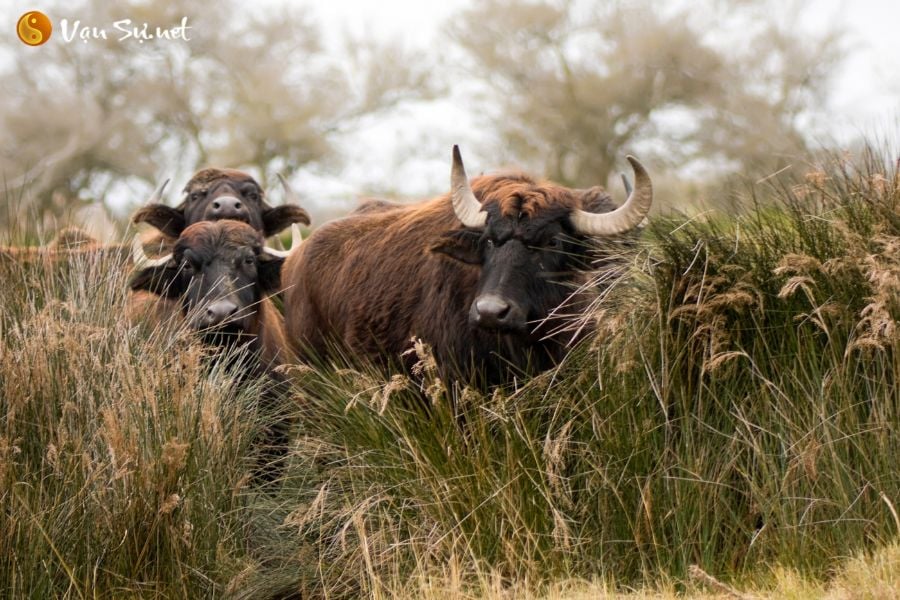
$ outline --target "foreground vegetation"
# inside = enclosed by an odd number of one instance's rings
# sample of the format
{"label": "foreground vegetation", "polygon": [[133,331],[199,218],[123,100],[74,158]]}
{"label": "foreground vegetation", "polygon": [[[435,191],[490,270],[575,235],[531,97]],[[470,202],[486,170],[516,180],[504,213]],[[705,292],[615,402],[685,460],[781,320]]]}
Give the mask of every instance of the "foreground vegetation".
{"label": "foreground vegetation", "polygon": [[183,332],[152,331],[121,318],[127,269],[107,261],[82,260],[64,267],[0,260],[0,390],[0,586],[12,597],[284,597],[300,591],[304,597],[592,597],[635,589],[637,597],[666,597],[684,591],[802,597],[890,597],[899,593],[900,404],[897,319],[900,314],[900,187],[896,166],[872,151],[852,162],[840,157],[795,179],[770,180],[749,190],[735,215],[655,219],[628,264],[591,315],[598,334],[571,354],[559,369],[486,396],[439,381],[427,348],[419,346],[420,369],[411,377],[337,365],[290,367],[296,405],[289,461],[279,480],[262,485],[252,481],[253,441],[267,424],[256,404],[260,382],[239,387]]}

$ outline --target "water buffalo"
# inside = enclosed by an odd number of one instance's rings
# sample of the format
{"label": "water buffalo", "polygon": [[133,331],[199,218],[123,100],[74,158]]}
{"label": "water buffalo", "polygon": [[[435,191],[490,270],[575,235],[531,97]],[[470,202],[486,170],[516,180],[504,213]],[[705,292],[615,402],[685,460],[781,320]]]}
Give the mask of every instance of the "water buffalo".
{"label": "water buffalo", "polygon": [[283,273],[287,334],[301,356],[326,355],[336,346],[364,357],[383,359],[405,354],[415,336],[428,343],[445,371],[465,380],[499,384],[516,372],[541,371],[559,361],[575,338],[577,328],[565,326],[582,315],[597,290],[585,285],[595,255],[593,239],[621,235],[639,226],[652,204],[652,181],[636,158],[628,157],[635,174],[635,186],[619,209],[602,189],[574,190],[519,173],[481,176],[469,183],[458,149],[454,146],[450,193],[416,205],[383,205],[332,222],[316,230],[286,262]]}
{"label": "water buffalo", "polygon": [[265,201],[265,193],[253,177],[246,173],[232,169],[207,168],[196,173],[189,181],[183,191],[185,195],[184,200],[176,207],[167,206],[161,202],[168,180],[161,185],[147,204],[136,212],[132,219],[134,223],[148,223],[170,238],[176,239],[185,228],[197,222],[224,219],[243,221],[267,237],[277,234],[296,222],[309,225],[310,221],[308,213],[296,203],[297,197],[285,179],[279,175],[286,192],[286,204],[274,208]]}
{"label": "water buffalo", "polygon": [[[240,347],[249,351],[249,356],[239,361],[236,375],[239,381],[249,376],[265,375],[268,383],[260,395],[260,408],[264,427],[253,441],[256,457],[254,480],[261,482],[270,481],[278,477],[287,448],[292,411],[288,386],[276,367],[296,361],[286,339],[283,318],[269,296],[280,289],[280,274],[287,252],[266,247],[261,233],[245,222],[224,219],[215,221],[201,221],[185,228],[175,243],[171,254],[155,259],[143,257],[140,243],[135,246],[136,269],[129,284],[134,292],[163,296],[170,304],[159,304],[171,313],[173,304],[191,328],[200,334],[205,342],[216,349]],[[295,242],[299,240],[299,231],[294,225]]]}
{"label": "water buffalo", "polygon": [[232,220],[198,222],[184,229],[175,243],[171,254],[153,260],[143,256],[139,245],[135,246],[136,268],[130,282],[130,289],[159,296],[176,302],[188,324],[215,345],[245,344],[255,355],[262,370],[293,361],[290,348],[286,341],[283,318],[268,296],[280,289],[280,273],[287,252],[274,250],[265,246],[262,234],[246,223]]}
{"label": "water buffalo", "polygon": [[25,264],[41,262],[51,265],[71,261],[78,258],[86,259],[95,258],[101,258],[124,262],[128,260],[131,254],[131,249],[128,245],[116,244],[109,245],[104,244],[84,231],[76,227],[65,227],[45,246],[6,246],[0,247],[0,259],[7,259],[11,262]]}

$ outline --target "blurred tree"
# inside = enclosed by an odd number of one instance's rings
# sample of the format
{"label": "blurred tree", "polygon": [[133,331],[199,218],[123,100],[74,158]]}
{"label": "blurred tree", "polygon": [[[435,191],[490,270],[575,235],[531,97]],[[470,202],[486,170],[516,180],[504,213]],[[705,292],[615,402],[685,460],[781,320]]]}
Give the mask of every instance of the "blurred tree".
{"label": "blurred tree", "polygon": [[841,55],[840,32],[833,27],[817,35],[805,34],[797,25],[808,3],[795,2],[789,6],[729,0],[677,4],[637,0],[627,2],[585,1],[486,0],[461,13],[449,26],[450,35],[470,60],[469,65],[487,86],[487,103],[497,107],[497,112],[486,111],[510,152],[518,159],[532,162],[551,178],[572,185],[604,184],[625,153],[640,151],[641,155],[673,166],[698,157],[727,168],[776,168],[790,155],[806,149],[805,132]]}
{"label": "blurred tree", "polygon": [[[4,91],[0,109],[0,134],[5,142],[0,151],[0,171],[7,208],[0,211],[0,221],[15,217],[8,204],[17,204],[19,214],[58,214],[73,206],[74,199],[105,198],[111,187],[128,179],[147,190],[161,177],[183,176],[204,165],[258,168],[265,183],[275,169],[291,171],[309,162],[334,164],[333,137],[351,128],[360,117],[388,109],[401,100],[430,93],[427,70],[396,46],[348,42],[350,52],[328,52],[317,28],[302,11],[282,7],[256,8],[243,2],[219,3],[213,9],[185,0],[164,3],[139,0],[111,3],[94,0],[79,4],[61,2],[42,8],[54,22],[53,38],[43,46],[29,48],[10,35],[0,38],[0,51],[11,60],[1,61],[0,85]],[[189,40],[120,41],[113,23],[122,19],[168,28],[179,24],[187,16]],[[105,28],[109,39],[65,41],[61,21],[67,18],[69,35],[75,25]]]}

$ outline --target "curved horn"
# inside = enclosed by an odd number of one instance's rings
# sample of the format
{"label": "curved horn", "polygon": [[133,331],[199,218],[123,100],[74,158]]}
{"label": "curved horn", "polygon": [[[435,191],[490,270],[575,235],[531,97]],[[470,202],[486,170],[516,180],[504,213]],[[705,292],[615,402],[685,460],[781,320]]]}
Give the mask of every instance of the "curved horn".
{"label": "curved horn", "polygon": [[[584,235],[607,236],[622,234],[635,228],[643,221],[650,209],[653,197],[652,182],[647,172],[638,160],[634,156],[628,155],[627,159],[631,165],[635,175],[635,188],[631,190],[625,203],[614,211],[606,213],[592,213],[578,209],[573,212],[570,217],[575,230]],[[629,191],[629,187],[626,180],[626,190]]]}
{"label": "curved horn", "polygon": [[287,258],[290,254],[290,253],[299,248],[303,241],[302,234],[298,225],[295,223],[291,225],[292,239],[291,248],[288,250],[278,250],[264,245],[263,252],[264,252],[273,256],[283,258]]}
{"label": "curved horn", "polygon": [[453,151],[451,177],[451,198],[455,214],[466,227],[473,228],[479,228],[484,227],[488,216],[483,210],[481,205],[472,192],[463,164],[458,146],[454,144]]}
{"label": "curved horn", "polygon": [[170,179],[166,179],[154,192],[146,204],[162,203],[163,196],[165,189],[170,181]]}
{"label": "curved horn", "polygon": [[138,236],[135,236],[132,245],[132,255],[135,266],[139,268],[151,268],[165,265],[172,257],[171,253],[156,259],[150,259],[144,252],[142,243]]}
{"label": "curved horn", "polygon": [[284,204],[294,204],[299,205],[301,204],[299,196],[293,189],[290,185],[286,179],[281,173],[277,173],[277,176],[283,187],[285,192]]}

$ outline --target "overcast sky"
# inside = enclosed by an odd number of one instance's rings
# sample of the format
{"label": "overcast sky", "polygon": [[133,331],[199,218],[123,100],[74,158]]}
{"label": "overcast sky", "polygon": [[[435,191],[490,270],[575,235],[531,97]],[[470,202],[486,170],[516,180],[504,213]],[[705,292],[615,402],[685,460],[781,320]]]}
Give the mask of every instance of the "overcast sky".
{"label": "overcast sky", "polygon": [[[815,9],[804,12],[797,23],[785,22],[803,31],[821,31],[834,24],[843,25],[847,31],[848,59],[835,77],[827,107],[829,136],[839,143],[849,142],[863,133],[897,137],[900,112],[900,2],[887,0],[818,0],[809,4]],[[354,133],[354,144],[346,149],[351,158],[341,178],[320,180],[304,175],[310,185],[324,185],[339,194],[341,188],[350,193],[368,188],[395,188],[397,192],[411,196],[435,192],[433,181],[443,182],[447,177],[447,158],[438,150],[458,141],[467,146],[467,162],[476,170],[495,168],[501,165],[491,164],[492,157],[481,154],[477,126],[466,110],[452,106],[452,100],[408,107],[393,118],[372,123]],[[469,0],[335,0],[316,3],[314,10],[330,38],[344,31],[359,35],[368,34],[383,39],[398,40],[411,47],[423,47],[440,42],[442,23],[457,11],[471,5]],[[411,159],[404,150],[422,143],[422,151]]]}
{"label": "overcast sky", "polygon": [[[848,59],[835,81],[831,106],[835,116],[835,135],[850,135],[859,128],[875,124],[884,117],[896,113],[900,98],[900,2],[893,0],[817,0],[809,5],[814,8],[804,13],[796,27],[814,32],[835,23],[846,26],[848,32],[846,43],[851,52]],[[372,34],[382,39],[400,40],[411,46],[425,46],[439,37],[442,22],[459,10],[473,4],[469,0],[333,0],[313,4],[312,11],[321,16],[321,22],[333,36],[344,29],[358,35]]]}
{"label": "overcast sky", "polygon": [[[295,176],[300,188],[315,191],[315,197],[351,201],[361,194],[393,193],[409,197],[422,196],[447,189],[450,145],[461,143],[470,172],[494,169],[513,159],[490,147],[471,112],[456,96],[435,101],[405,104],[388,118],[367,119],[347,135],[343,150],[348,159],[343,171],[326,173],[307,168]],[[850,52],[835,80],[828,104],[829,136],[839,142],[847,142],[862,133],[876,133],[896,139],[900,112],[900,2],[884,0],[816,0],[794,25],[800,30],[817,31],[834,23],[846,25],[848,33],[845,43]],[[400,42],[409,48],[441,48],[443,23],[456,12],[472,4],[469,0],[330,0],[326,2],[301,2],[322,26],[326,41],[338,47],[337,39],[344,33]],[[7,24],[27,10],[42,9],[38,0],[0,0]],[[258,10],[290,0],[265,0]]]}

